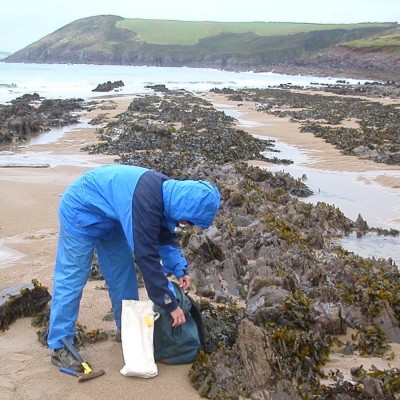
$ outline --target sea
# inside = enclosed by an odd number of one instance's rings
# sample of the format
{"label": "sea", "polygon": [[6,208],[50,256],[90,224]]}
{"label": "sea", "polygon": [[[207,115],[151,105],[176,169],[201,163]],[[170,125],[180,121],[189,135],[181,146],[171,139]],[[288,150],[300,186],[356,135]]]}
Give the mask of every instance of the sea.
{"label": "sea", "polygon": [[[0,62],[0,104],[6,104],[12,100],[23,95],[36,93],[45,98],[82,98],[86,100],[116,95],[127,96],[154,93],[150,86],[164,84],[168,88],[174,90],[184,90],[194,93],[203,93],[215,88],[230,88],[234,89],[247,88],[266,88],[287,85],[306,87],[319,87],[340,82],[351,85],[364,84],[368,80],[350,79],[344,76],[323,77],[279,74],[274,72],[237,72],[205,68],[169,67],[62,64],[40,64],[8,63]],[[272,171],[284,170],[296,178],[307,176],[306,183],[315,194],[304,200],[311,203],[324,202],[339,208],[346,216],[355,221],[359,214],[366,220],[370,227],[400,230],[400,188],[391,189],[374,183],[372,179],[378,175],[400,176],[399,169],[368,172],[361,174],[311,169],[307,167],[307,161],[313,159],[310,153],[285,143],[276,141],[276,149],[280,152],[279,157],[293,160],[293,165],[270,167]],[[400,238],[369,234],[361,238],[351,234],[337,242],[346,249],[364,257],[390,258],[400,267]],[[92,92],[98,84],[120,80],[125,84],[113,93]],[[256,122],[242,119],[240,111],[231,109],[229,104],[221,104],[216,107],[236,118],[243,127],[254,125]],[[37,143],[55,140],[69,128],[65,128],[35,139]],[[10,154],[0,154],[0,164]]]}
{"label": "sea", "polygon": [[[41,96],[48,98],[91,98],[105,96],[100,92],[92,92],[98,85],[108,81],[112,82],[122,80],[124,85],[119,92],[122,95],[139,94],[153,91],[145,86],[164,84],[172,90],[184,89],[191,92],[208,91],[213,88],[265,88],[282,84],[289,84],[303,86],[309,86],[323,84],[331,84],[344,79],[343,77],[333,78],[329,77],[321,78],[311,76],[289,75],[284,75],[271,72],[260,73],[248,72],[234,72],[225,70],[177,67],[128,66],[63,64],[40,64],[8,63],[0,62],[0,104],[9,101],[26,93],[37,93]],[[352,80],[345,81],[354,84],[366,81]]]}

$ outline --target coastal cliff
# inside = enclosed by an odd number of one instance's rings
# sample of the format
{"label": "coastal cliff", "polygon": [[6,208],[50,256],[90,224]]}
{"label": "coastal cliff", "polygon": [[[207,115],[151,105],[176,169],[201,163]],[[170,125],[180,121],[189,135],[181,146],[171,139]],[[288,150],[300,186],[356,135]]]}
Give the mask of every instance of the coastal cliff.
{"label": "coastal cliff", "polygon": [[66,63],[122,65],[147,65],[169,67],[207,67],[231,70],[242,70],[286,72],[306,74],[345,74],[350,77],[384,80],[396,80],[400,72],[400,51],[399,28],[397,23],[374,23],[341,25],[255,22],[247,23],[197,22],[127,19],[118,16],[102,15],[77,20],[63,27],[51,34],[5,58],[4,62],[25,63]]}

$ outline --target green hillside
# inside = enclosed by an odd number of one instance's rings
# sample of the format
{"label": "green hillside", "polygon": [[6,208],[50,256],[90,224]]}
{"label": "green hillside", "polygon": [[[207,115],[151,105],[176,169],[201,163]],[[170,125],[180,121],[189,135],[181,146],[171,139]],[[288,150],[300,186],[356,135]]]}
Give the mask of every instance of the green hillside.
{"label": "green hillside", "polygon": [[[236,70],[252,70],[265,71],[291,68],[294,74],[298,68],[302,74],[323,67],[322,73],[335,70],[342,71],[367,68],[369,74],[377,76],[384,70],[390,74],[396,75],[399,60],[386,60],[386,55],[395,53],[400,49],[399,26],[395,23],[334,24],[310,24],[275,22],[200,22],[159,20],[127,19],[117,16],[103,15],[78,20],[73,22],[6,58],[4,62],[47,63],[83,63],[100,64],[206,67]],[[367,65],[371,58],[364,54],[369,51],[369,46],[374,52],[374,65]],[[355,51],[362,47],[364,59],[358,63]],[[379,55],[383,62],[376,62],[376,48],[381,46],[383,50]],[[340,53],[343,48],[348,49],[345,58]]]}
{"label": "green hillside", "polygon": [[365,38],[357,40],[352,41],[345,43],[346,46],[358,49],[365,49],[369,48],[372,49],[376,49],[391,48],[400,54],[400,28],[396,28],[388,32],[379,35],[375,35]]}

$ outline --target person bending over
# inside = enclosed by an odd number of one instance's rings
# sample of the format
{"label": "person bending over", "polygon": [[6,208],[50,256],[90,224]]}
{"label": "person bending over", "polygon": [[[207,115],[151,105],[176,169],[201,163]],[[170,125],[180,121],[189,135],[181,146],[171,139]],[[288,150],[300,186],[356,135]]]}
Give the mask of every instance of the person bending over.
{"label": "person bending over", "polygon": [[82,367],[64,347],[61,339],[65,338],[72,343],[83,290],[90,274],[93,255],[96,250],[100,269],[108,289],[117,330],[117,340],[120,340],[122,300],[139,300],[135,266],[135,261],[141,271],[149,298],[171,314],[173,328],[185,323],[185,316],[168,286],[166,274],[174,274],[183,289],[189,289],[191,281],[187,271],[187,261],[181,254],[175,230],[178,224],[192,224],[205,229],[212,224],[220,205],[220,193],[216,187],[205,181],[175,180],[155,171],[141,167],[115,164],[98,167],[82,175],[66,189],[61,198],[59,208],[60,227],[53,283],[53,288],[47,344],[53,350],[51,360],[53,364],[82,372]]}

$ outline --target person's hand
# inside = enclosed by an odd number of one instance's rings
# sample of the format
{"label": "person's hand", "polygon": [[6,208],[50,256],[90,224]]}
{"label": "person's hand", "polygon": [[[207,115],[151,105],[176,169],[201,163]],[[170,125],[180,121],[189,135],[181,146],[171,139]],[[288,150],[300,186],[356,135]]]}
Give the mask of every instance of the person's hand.
{"label": "person's hand", "polygon": [[178,279],[179,284],[180,288],[181,288],[186,291],[187,289],[188,291],[191,285],[191,279],[189,275],[185,275],[179,278]]}
{"label": "person's hand", "polygon": [[186,319],[184,313],[180,307],[179,306],[174,310],[170,313],[170,314],[173,320],[172,327],[177,327],[180,325],[184,324],[186,321]]}

